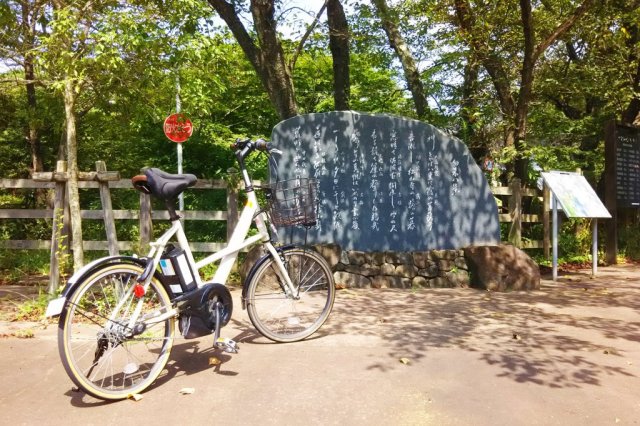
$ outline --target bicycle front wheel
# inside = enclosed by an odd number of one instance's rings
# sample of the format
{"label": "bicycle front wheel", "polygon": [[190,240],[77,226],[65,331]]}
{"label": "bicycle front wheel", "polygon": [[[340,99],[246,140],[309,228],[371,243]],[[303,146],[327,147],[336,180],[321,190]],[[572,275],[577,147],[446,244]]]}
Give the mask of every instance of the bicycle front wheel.
{"label": "bicycle front wheel", "polygon": [[[104,266],[88,276],[70,296],[59,320],[58,343],[61,359],[67,373],[74,383],[84,391],[100,399],[111,400],[123,399],[141,392],[155,381],[163,369],[169,357],[175,333],[175,318],[171,317],[160,321],[153,320],[171,309],[170,298],[161,284],[154,278],[143,297],[139,298],[134,295],[133,288],[142,269],[134,264],[113,264]],[[138,305],[141,309],[136,325],[130,328],[129,321]]]}
{"label": "bicycle front wheel", "polygon": [[309,249],[291,248],[281,253],[285,268],[293,284],[293,294],[286,284],[274,258],[267,259],[257,270],[248,285],[246,300],[249,318],[257,330],[266,337],[276,342],[292,342],[302,340],[315,332],[324,324],[332,309],[335,297],[335,287],[332,273],[328,264],[319,254]]}

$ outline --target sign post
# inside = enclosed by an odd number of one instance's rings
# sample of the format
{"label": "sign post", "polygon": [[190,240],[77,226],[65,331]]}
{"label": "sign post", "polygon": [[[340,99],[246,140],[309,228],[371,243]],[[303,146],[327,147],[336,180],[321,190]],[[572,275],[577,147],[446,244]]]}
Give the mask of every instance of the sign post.
{"label": "sign post", "polygon": [[598,258],[597,247],[597,218],[611,218],[611,216],[591,186],[582,175],[576,173],[556,171],[542,173],[542,177],[552,193],[552,216],[553,224],[552,228],[553,280],[557,280],[558,246],[558,217],[557,212],[559,203],[567,217],[593,218],[592,243],[592,275],[596,275]]}

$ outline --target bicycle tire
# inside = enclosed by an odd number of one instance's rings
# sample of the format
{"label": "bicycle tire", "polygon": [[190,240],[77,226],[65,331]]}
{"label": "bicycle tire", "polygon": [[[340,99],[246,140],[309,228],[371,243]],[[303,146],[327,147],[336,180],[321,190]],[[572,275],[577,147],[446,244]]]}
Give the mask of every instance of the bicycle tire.
{"label": "bicycle tire", "polygon": [[[64,368],[71,379],[80,389],[97,398],[107,400],[119,400],[141,393],[155,381],[164,368],[169,357],[175,334],[175,318],[171,317],[148,327],[132,336],[125,335],[132,332],[126,326],[138,300],[133,293],[133,287],[142,269],[138,265],[124,264],[104,265],[85,278],[69,297],[59,319],[58,340],[59,351]],[[172,308],[169,296],[158,280],[153,279],[144,296],[143,308],[139,318],[150,318]]]}
{"label": "bicycle tire", "polygon": [[254,326],[262,335],[276,342],[293,342],[305,339],[317,331],[326,321],[332,309],[335,298],[335,286],[331,270],[325,259],[313,250],[300,248],[289,248],[280,253],[297,294],[287,294],[284,283],[277,272],[277,265],[273,258],[269,258],[260,265],[248,284],[246,301],[249,318]]}

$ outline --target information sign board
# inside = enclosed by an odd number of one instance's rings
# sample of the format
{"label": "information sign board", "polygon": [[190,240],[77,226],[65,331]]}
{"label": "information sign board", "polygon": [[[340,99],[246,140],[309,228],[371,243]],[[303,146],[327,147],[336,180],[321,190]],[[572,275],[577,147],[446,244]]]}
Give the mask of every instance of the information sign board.
{"label": "information sign board", "polygon": [[543,178],[556,198],[565,213],[569,217],[594,218],[610,218],[611,216],[591,186],[587,181],[584,176],[576,173],[552,171],[542,173]]}
{"label": "information sign board", "polygon": [[623,207],[640,207],[640,135],[638,129],[624,126],[617,126],[615,138],[616,164],[616,194],[618,202]]}

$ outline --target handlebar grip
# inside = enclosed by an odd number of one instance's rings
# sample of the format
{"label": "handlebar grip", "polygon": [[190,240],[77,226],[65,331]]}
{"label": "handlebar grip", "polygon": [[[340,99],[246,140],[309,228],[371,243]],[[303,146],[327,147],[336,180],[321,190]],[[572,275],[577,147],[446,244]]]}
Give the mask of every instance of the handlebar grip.
{"label": "handlebar grip", "polygon": [[272,148],[272,144],[262,139],[259,139],[255,141],[255,143],[256,149],[262,151],[270,151]]}
{"label": "handlebar grip", "polygon": [[242,139],[238,138],[234,143],[230,144],[230,148],[233,150],[241,150],[248,146],[251,152],[254,149],[262,151],[270,152],[273,147],[271,143],[266,141],[262,139],[259,139],[255,141],[251,141],[250,139]]}

